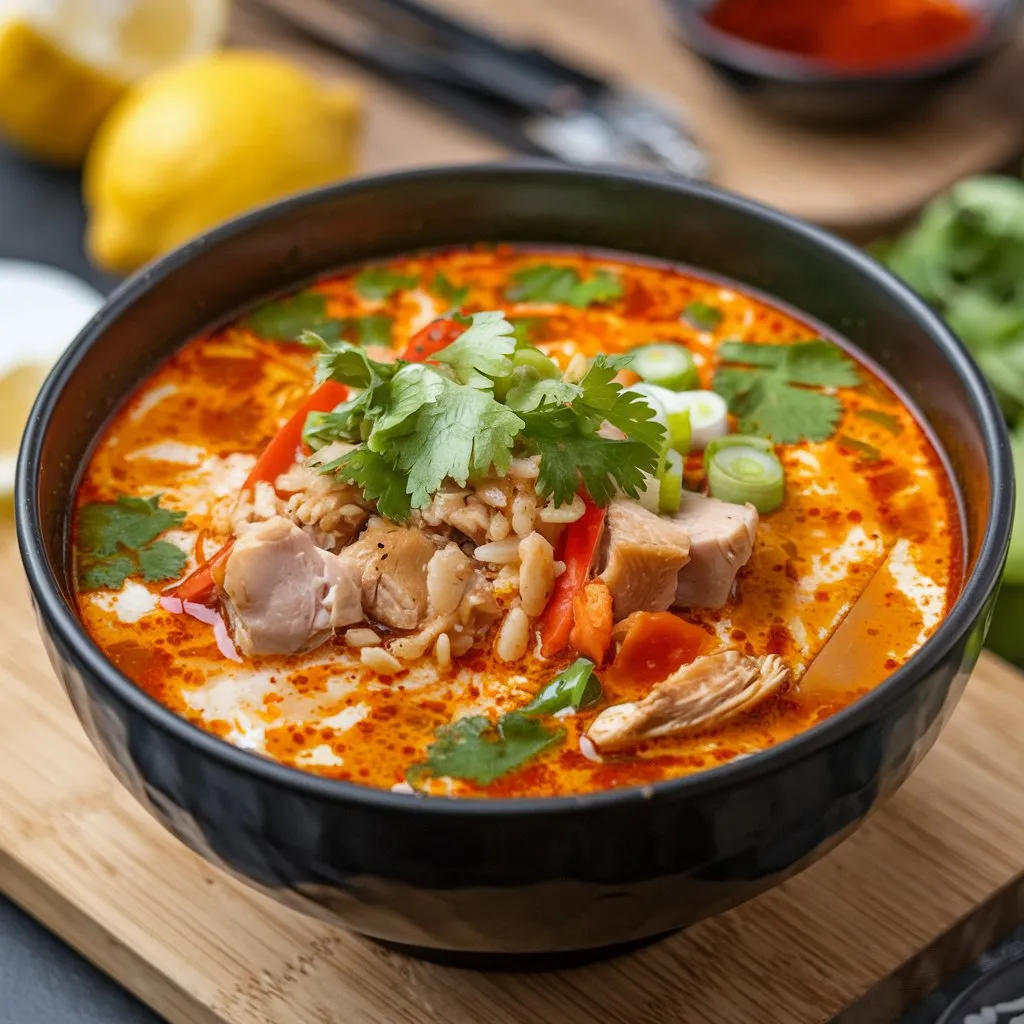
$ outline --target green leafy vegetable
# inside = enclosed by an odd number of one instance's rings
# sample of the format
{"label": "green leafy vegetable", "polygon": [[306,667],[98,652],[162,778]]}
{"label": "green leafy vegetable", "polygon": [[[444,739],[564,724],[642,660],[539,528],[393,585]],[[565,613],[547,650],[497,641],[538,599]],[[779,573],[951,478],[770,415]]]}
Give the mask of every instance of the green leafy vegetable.
{"label": "green leafy vegetable", "polygon": [[372,345],[384,348],[390,348],[392,341],[393,318],[385,315],[368,315],[359,317],[345,318],[339,321],[339,336],[362,346]]}
{"label": "green leafy vegetable", "polygon": [[784,345],[762,345],[733,342],[724,342],[719,351],[722,362],[728,364],[719,369],[714,379],[713,388],[728,401],[730,412],[738,417],[740,432],[771,437],[776,443],[796,443],[804,440],[824,441],[833,435],[842,415],[842,403],[838,397],[807,389],[811,387],[853,387],[861,382],[855,363],[837,346],[821,339]]}
{"label": "green leafy vegetable", "polygon": [[435,741],[428,749],[426,760],[409,770],[408,777],[411,784],[418,785],[425,775],[469,780],[486,786],[562,740],[565,734],[563,729],[550,729],[536,719],[520,712],[506,713],[495,725],[484,716],[470,716],[438,729]]}
{"label": "green leafy vegetable", "polygon": [[723,319],[723,313],[718,308],[699,301],[693,301],[687,305],[682,314],[682,318],[697,330],[710,331],[715,330]]}
{"label": "green leafy vegetable", "polygon": [[[605,505],[619,489],[636,497],[643,489],[646,474],[656,469],[665,433],[652,408],[639,394],[624,391],[613,376],[630,359],[597,356],[579,384],[565,380],[555,364],[536,348],[517,347],[511,326],[498,311],[474,313],[465,332],[425,363],[379,362],[343,339],[329,341],[307,331],[302,340],[319,350],[317,380],[335,379],[361,391],[330,412],[310,414],[304,429],[304,440],[317,450],[336,440],[356,445],[355,450],[321,469],[360,486],[385,518],[403,521],[413,508],[425,507],[446,480],[463,486],[470,478],[506,472],[515,453],[542,455],[537,491],[561,504],[572,501],[582,481],[595,502]],[[621,430],[625,439],[605,438],[597,432],[605,421]]]}
{"label": "green leafy vegetable", "polygon": [[361,296],[369,300],[384,300],[399,291],[414,287],[418,282],[418,275],[405,275],[394,272],[385,267],[369,267],[358,273],[353,281],[354,288]]}
{"label": "green leafy vegetable", "polygon": [[600,682],[594,674],[595,664],[587,658],[579,658],[550,681],[527,706],[521,709],[521,713],[531,715],[550,715],[569,708],[578,710],[594,705],[602,698],[602,690]]}
{"label": "green leafy vegetable", "polygon": [[465,302],[470,290],[469,285],[457,286],[442,272],[438,271],[430,285],[431,292],[448,304],[449,308],[457,309]]}
{"label": "green leafy vegetable", "polygon": [[76,544],[79,584],[82,590],[119,589],[129,577],[139,575],[148,583],[177,578],[185,567],[187,559],[183,551],[175,545],[155,539],[162,533],[181,524],[185,518],[185,513],[161,508],[159,495],[147,499],[119,495],[115,503],[89,503],[79,511]]}
{"label": "green leafy vegetable", "polygon": [[583,279],[575,267],[540,264],[521,269],[512,275],[512,284],[506,291],[506,297],[512,301],[554,303],[564,304],[579,308],[585,308],[593,304],[611,302],[621,298],[624,292],[621,281],[617,274],[604,269],[598,269],[588,279]]}
{"label": "green leafy vegetable", "polygon": [[297,341],[305,331],[315,331],[329,337],[340,337],[341,320],[327,316],[325,295],[310,291],[304,291],[291,298],[272,301],[259,308],[246,317],[244,324],[260,337],[270,340],[285,341]]}

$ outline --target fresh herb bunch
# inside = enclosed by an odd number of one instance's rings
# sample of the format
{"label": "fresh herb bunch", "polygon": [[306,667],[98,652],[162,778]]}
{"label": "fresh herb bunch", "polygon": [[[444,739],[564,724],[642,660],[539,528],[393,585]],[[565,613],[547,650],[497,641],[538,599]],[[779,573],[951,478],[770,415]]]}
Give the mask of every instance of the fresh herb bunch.
{"label": "fresh herb bunch", "polygon": [[[537,491],[558,505],[570,502],[582,484],[596,504],[607,504],[618,490],[637,498],[644,485],[644,474],[656,471],[664,435],[653,410],[641,395],[624,391],[613,377],[629,358],[598,355],[579,383],[541,374],[533,364],[546,359],[537,349],[517,342],[512,326],[498,310],[474,314],[465,332],[426,363],[378,362],[352,344],[307,331],[303,341],[319,350],[317,382],[334,379],[360,391],[332,412],[311,414],[303,438],[315,450],[338,440],[356,445],[355,449],[321,469],[360,487],[367,499],[376,501],[381,516],[397,521],[407,520],[412,509],[426,506],[447,479],[463,486],[469,479],[506,473],[515,455],[540,455]],[[597,431],[606,421],[626,435],[624,439],[606,438]]]}

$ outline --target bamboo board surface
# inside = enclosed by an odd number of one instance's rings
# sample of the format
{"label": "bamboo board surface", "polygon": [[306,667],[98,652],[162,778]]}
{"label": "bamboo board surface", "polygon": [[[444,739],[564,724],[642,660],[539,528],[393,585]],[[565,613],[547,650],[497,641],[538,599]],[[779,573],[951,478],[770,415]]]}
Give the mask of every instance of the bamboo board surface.
{"label": "bamboo board surface", "polygon": [[750,1024],[819,1024],[841,1013],[843,1024],[884,1024],[1024,918],[1024,747],[1018,742],[1024,715],[1024,675],[986,655],[940,742],[897,796],[849,841],[803,874],[757,900],[629,957],[560,974],[522,976],[458,971],[416,962],[286,909],[211,868],[166,833],[121,789],[91,749],[46,661],[23,584],[13,532],[6,524],[0,530],[0,577],[9,580],[0,600],[0,889],[175,1024],[478,1024]]}
{"label": "bamboo board surface", "polygon": [[[948,92],[914,118],[876,130],[845,131],[812,129],[765,119],[713,75],[674,35],[662,0],[520,0],[502,5],[480,0],[432,0],[440,6],[513,37],[541,42],[580,64],[657,93],[675,105],[711,154],[715,183],[856,238],[868,239],[908,219],[927,201],[963,176],[1012,164],[1024,149],[1024,40],[975,78]],[[239,45],[280,49],[298,56],[315,72],[347,78],[364,87],[368,130],[360,169],[373,172],[421,164],[493,159],[504,154],[495,144],[338,57],[289,38],[278,21],[264,13],[269,6],[282,10],[301,8],[329,22],[340,17],[331,0],[238,0],[232,38]]]}

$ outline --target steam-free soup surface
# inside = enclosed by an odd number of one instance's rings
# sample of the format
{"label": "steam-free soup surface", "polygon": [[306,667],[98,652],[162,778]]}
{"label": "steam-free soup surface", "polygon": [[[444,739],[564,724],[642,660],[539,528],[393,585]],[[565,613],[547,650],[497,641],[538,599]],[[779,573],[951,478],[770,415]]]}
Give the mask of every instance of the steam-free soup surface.
{"label": "steam-free soup surface", "polygon": [[[795,347],[821,337],[821,330],[739,288],[625,257],[491,247],[429,253],[324,278],[302,292],[186,344],[141,384],[102,434],[77,496],[78,605],[89,634],[118,668],[169,709],[232,743],[307,771],[357,783],[437,795],[522,796],[579,793],[651,782],[699,771],[777,744],[825,719],[884,681],[929,638],[955,599],[960,583],[960,528],[955,497],[932,443],[905,403],[865,365],[828,341],[786,362],[784,350],[725,347],[726,342]],[[309,403],[319,366],[350,404],[359,394],[337,353],[363,352],[373,367],[400,356],[444,376],[442,402],[478,401],[486,422],[496,404],[527,425],[508,448],[508,464],[473,468],[424,497],[409,496],[439,449],[457,464],[458,425],[411,460],[419,469],[381,464],[398,497],[376,496],[365,476],[353,481],[324,473],[316,449],[336,462],[364,449],[381,416],[299,419],[273,477],[246,488],[258,459],[285,423]],[[645,477],[648,493],[629,496],[628,470],[614,462],[610,490],[595,501],[575,468],[560,503],[538,469],[561,440],[537,438],[573,393],[549,388],[552,399],[528,411],[541,379],[580,388],[595,358],[638,351],[653,341],[678,346],[691,357],[672,379],[672,359],[661,350],[606,373],[644,399],[636,373],[669,360],[668,385],[677,394],[718,389],[731,413],[690,410],[690,439],[652,398],[653,418],[670,421]],[[703,429],[768,436],[766,467],[779,460],[785,496],[769,512],[747,506],[760,455],[737,467],[740,482],[728,481],[729,559],[699,575],[699,532],[677,518],[708,495]],[[871,581],[872,623],[856,647],[855,686],[801,685],[806,671]],[[268,622],[282,603],[297,600],[272,588],[311,557],[317,562],[307,638]],[[631,444],[633,426],[569,428],[589,457],[599,436]],[[522,714],[557,674],[572,665],[572,696]],[[414,452],[424,405],[378,448]],[[556,367],[534,372],[532,354],[516,365],[531,364],[506,380],[495,368],[524,348],[538,348]],[[601,520],[580,579],[571,585],[584,521]],[[667,471],[670,436],[687,449],[682,496]],[[632,545],[632,522],[666,528],[656,553]],[[435,353],[462,335],[480,343],[463,362]],[[331,583],[331,566],[358,563],[355,590]],[[456,610],[441,606],[440,571],[456,573]],[[387,575],[383,552],[413,581]],[[474,323],[450,318],[501,310]],[[307,327],[324,340],[293,341]],[[652,710],[649,695],[667,693],[664,706]],[[381,384],[381,402],[394,400],[392,384]]]}

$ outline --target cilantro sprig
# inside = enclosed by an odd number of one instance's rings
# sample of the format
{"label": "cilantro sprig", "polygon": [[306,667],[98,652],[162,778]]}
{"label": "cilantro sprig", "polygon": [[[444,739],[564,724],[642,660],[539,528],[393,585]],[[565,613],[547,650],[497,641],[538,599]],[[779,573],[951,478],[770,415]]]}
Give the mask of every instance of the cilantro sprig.
{"label": "cilantro sprig", "polygon": [[305,331],[311,331],[330,341],[346,340],[362,346],[372,345],[390,347],[393,318],[382,314],[339,318],[328,315],[325,295],[305,290],[292,298],[270,301],[252,312],[244,321],[245,325],[261,338],[283,342],[299,342]]}
{"label": "cilantro sprig", "polygon": [[418,282],[418,274],[403,274],[392,271],[385,267],[369,267],[358,273],[353,280],[354,289],[364,298],[371,300],[385,300],[395,293],[415,286]]}
{"label": "cilantro sprig", "polygon": [[[499,311],[474,313],[465,332],[425,363],[378,362],[351,344],[307,332],[303,340],[319,349],[317,381],[332,379],[361,390],[331,412],[310,415],[303,439],[315,449],[340,440],[356,447],[321,470],[360,487],[384,517],[404,522],[414,508],[425,507],[447,479],[462,487],[470,479],[506,472],[516,454],[540,454],[539,493],[560,505],[571,501],[582,482],[595,502],[605,505],[618,489],[637,497],[644,485],[644,475],[656,469],[664,432],[649,404],[638,394],[623,391],[613,376],[629,359],[598,356],[579,383],[542,376],[525,356],[511,325]],[[597,431],[607,421],[626,435],[623,439],[603,437]]]}
{"label": "cilantro sprig", "polygon": [[425,777],[446,777],[469,780],[484,787],[564,740],[565,730],[546,725],[540,719],[564,710],[590,707],[602,698],[602,690],[591,661],[580,658],[552,679],[530,703],[521,709],[505,713],[494,723],[484,716],[468,716],[439,728],[424,762],[410,768],[406,776],[413,786],[421,785]]}
{"label": "cilantro sprig", "polygon": [[837,396],[810,389],[856,387],[861,381],[855,362],[833,343],[817,339],[793,344],[755,344],[727,341],[720,346],[719,355],[723,365],[714,376],[713,389],[727,400],[730,412],[738,417],[740,432],[769,437],[777,443],[818,442],[833,436],[842,416],[843,404]]}
{"label": "cilantro sprig", "polygon": [[597,303],[611,302],[621,298],[624,293],[622,282],[618,275],[611,271],[599,268],[589,277],[584,279],[575,267],[539,264],[522,268],[512,275],[512,283],[506,291],[506,297],[511,301],[522,302],[560,303],[583,309]]}
{"label": "cilantro sprig", "polygon": [[103,589],[120,589],[129,577],[139,576],[148,583],[176,579],[184,570],[187,560],[184,552],[174,544],[155,539],[167,530],[180,525],[185,518],[185,513],[161,508],[159,495],[147,499],[120,495],[114,503],[88,503],[79,510],[76,549],[79,587],[84,591]]}

